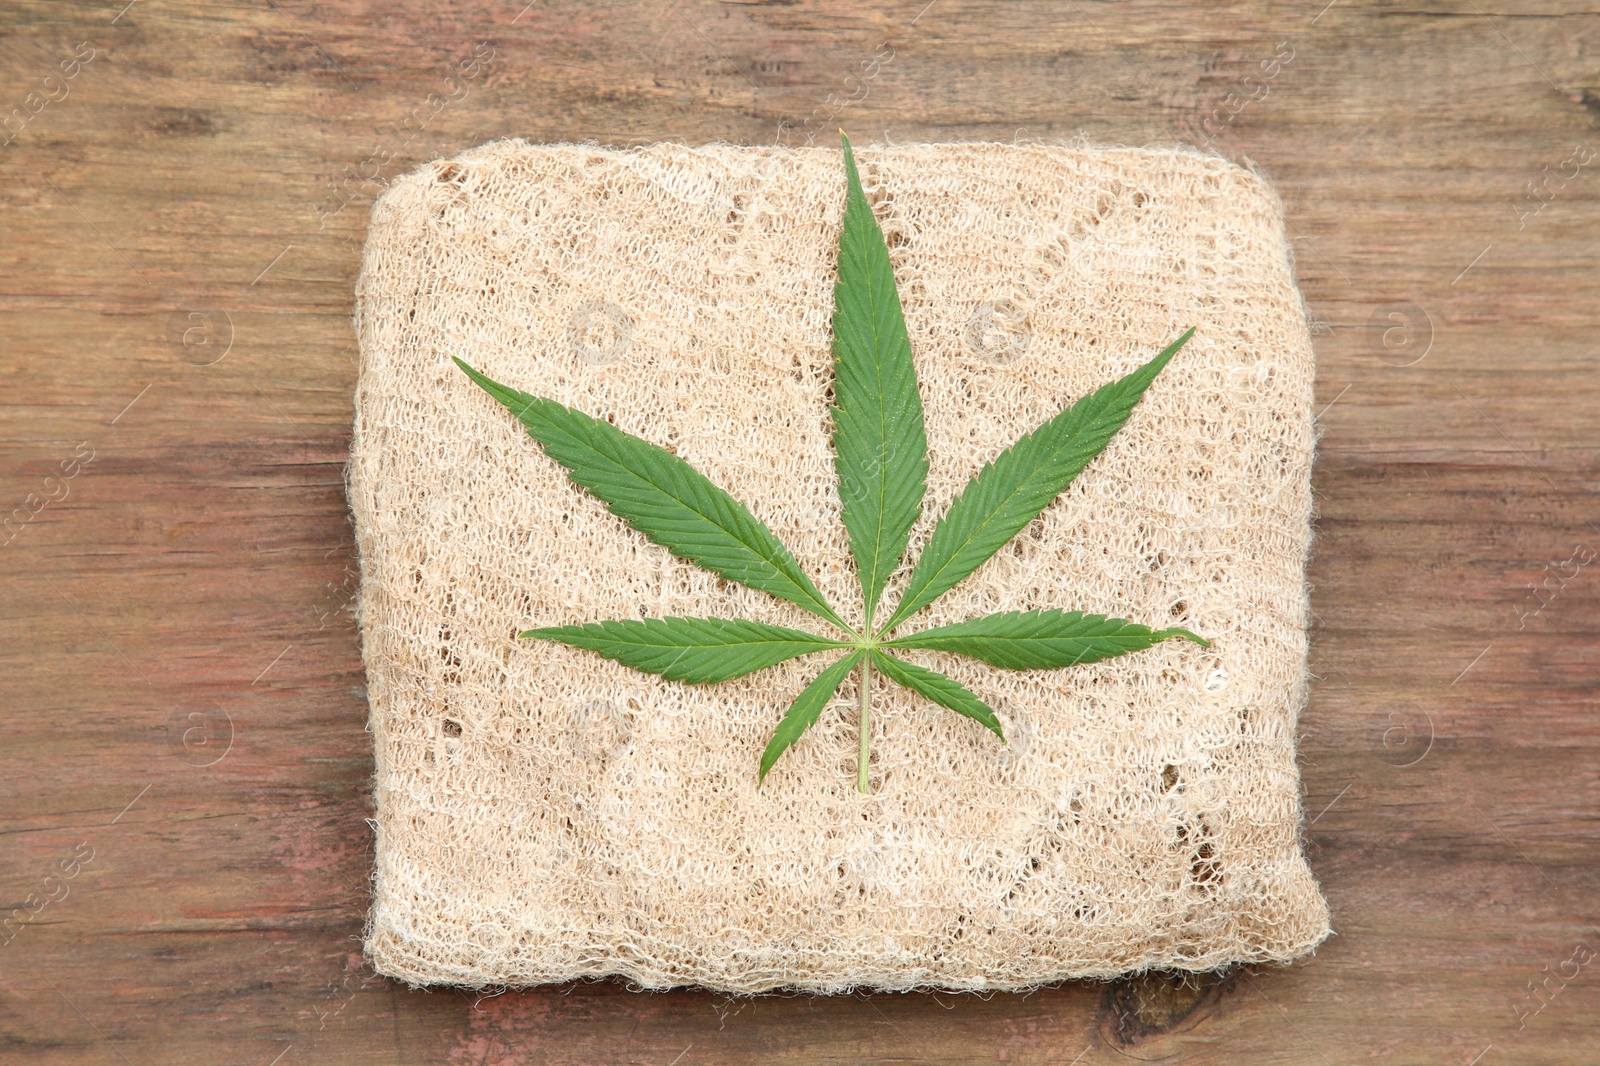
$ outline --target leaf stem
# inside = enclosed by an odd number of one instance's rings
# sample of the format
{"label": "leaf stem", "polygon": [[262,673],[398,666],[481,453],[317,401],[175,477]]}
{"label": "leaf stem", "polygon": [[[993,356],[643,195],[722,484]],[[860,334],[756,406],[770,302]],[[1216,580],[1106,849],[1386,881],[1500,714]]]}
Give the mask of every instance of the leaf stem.
{"label": "leaf stem", "polygon": [[870,704],[871,656],[867,655],[862,658],[860,667],[859,698],[860,736],[858,775],[858,791],[866,795],[869,790],[868,776],[869,772],[870,740]]}

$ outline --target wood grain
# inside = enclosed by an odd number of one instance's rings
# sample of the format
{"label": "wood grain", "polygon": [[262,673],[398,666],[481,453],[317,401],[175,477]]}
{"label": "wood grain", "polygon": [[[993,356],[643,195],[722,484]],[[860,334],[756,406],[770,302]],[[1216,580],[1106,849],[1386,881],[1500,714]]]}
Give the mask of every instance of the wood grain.
{"label": "wood grain", "polygon": [[[0,534],[0,649],[7,694],[0,770],[0,1058],[9,1063],[932,1063],[1418,1063],[1592,1063],[1600,1005],[1600,905],[1600,565],[1600,390],[1593,336],[1600,295],[1600,14],[1564,3],[1127,3],[628,0],[143,2],[12,0],[0,17],[0,176],[0,502],[12,520]],[[348,613],[355,565],[342,483],[355,370],[351,301],[366,213],[385,181],[427,160],[509,134],[538,140],[799,142],[840,125],[864,142],[1065,136],[1134,144],[1214,137],[1214,149],[1258,167],[1282,194],[1318,339],[1321,416],[1312,698],[1301,723],[1309,850],[1340,934],[1305,963],[1181,985],[1160,976],[1007,996],[886,995],[732,1001],[701,991],[641,995],[608,983],[495,996],[406,990],[363,969],[358,943],[367,897],[371,760],[358,641]],[[482,41],[494,58],[471,79],[458,66]]]}

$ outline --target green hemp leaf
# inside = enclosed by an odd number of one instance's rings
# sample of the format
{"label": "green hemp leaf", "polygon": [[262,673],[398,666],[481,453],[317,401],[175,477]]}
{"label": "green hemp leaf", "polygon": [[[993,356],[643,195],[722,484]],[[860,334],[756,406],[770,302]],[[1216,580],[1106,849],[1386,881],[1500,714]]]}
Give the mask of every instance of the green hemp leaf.
{"label": "green hemp leaf", "polygon": [[671,452],[570,407],[496,383],[460,359],[454,360],[477,384],[510,410],[571,479],[648,538],[713,573],[791,602],[837,627],[843,638],[739,619],[664,617],[539,628],[520,634],[592,651],[630,667],[691,685],[724,682],[805,654],[845,651],[795,698],[759,760],[759,780],[819,717],[847,675],[859,668],[859,790],[868,792],[871,682],[873,671],[1005,737],[994,710],[956,680],[893,654],[906,650],[953,651],[1008,670],[1052,669],[1117,657],[1177,636],[1207,647],[1208,641],[1182,628],[1154,629],[1123,619],[1060,609],[1004,612],[898,637],[891,632],[978,568],[1047,507],[1118,432],[1155,377],[1195,332],[1191,328],[1141,368],[1092,392],[1017,441],[975,475],[938,521],[897,604],[881,624],[876,624],[878,603],[907,546],[910,529],[920,515],[928,463],[923,414],[907,331],[884,236],[863,191],[851,146],[841,132],[847,187],[835,283],[833,442],[842,513],[864,600],[860,632],[843,621],[781,542],[751,511]]}

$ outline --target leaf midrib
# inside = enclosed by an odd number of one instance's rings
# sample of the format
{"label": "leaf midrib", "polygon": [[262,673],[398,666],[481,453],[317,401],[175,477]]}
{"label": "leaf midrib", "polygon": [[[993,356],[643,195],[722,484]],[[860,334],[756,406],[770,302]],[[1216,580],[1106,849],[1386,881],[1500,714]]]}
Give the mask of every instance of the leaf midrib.
{"label": "leaf midrib", "polygon": [[[993,513],[976,526],[964,540],[960,541],[956,548],[948,553],[947,559],[937,570],[930,572],[928,578],[921,582],[920,586],[916,591],[920,597],[920,590],[929,587],[934,584],[939,577],[953,566],[960,555],[977,537],[979,533],[986,529],[996,520],[996,516],[1028,485],[1035,479],[1029,478],[1021,483],[995,507]],[[931,599],[922,603],[917,603],[911,598],[902,599],[900,604],[891,615],[890,620],[879,630],[880,634],[889,632],[912,614],[931,603]],[[1054,459],[1062,451],[1066,450],[1065,442],[1061,447],[1051,454],[1050,458]],[[951,507],[946,508],[945,515],[949,514],[950,510],[964,493],[952,499]],[[1032,438],[1044,428],[1040,429],[1028,434],[1024,441]],[[904,609],[908,603],[915,603],[908,611]],[[980,468],[980,474],[988,467]],[[1007,453],[1003,450],[1000,454],[1003,456]],[[1014,451],[1015,445],[1009,450]],[[924,545],[924,552],[928,546]]]}
{"label": "leaf midrib", "polygon": [[[872,539],[871,578],[875,591],[862,582],[864,628],[870,630],[877,606],[893,565],[886,567],[888,516],[889,455],[892,450],[889,438],[890,422],[888,415],[889,398],[885,378],[885,360],[878,356],[884,351],[884,340],[878,308],[883,301],[880,280],[872,268],[872,258],[866,242],[878,224],[872,206],[866,197],[853,154],[847,151],[846,157],[850,181],[847,185],[847,213],[855,209],[862,216],[861,231],[855,235],[853,256],[857,261],[853,276],[866,279],[864,288],[872,341],[869,352],[872,356],[878,429],[876,455],[872,456],[876,469],[877,520]],[[898,303],[898,291],[893,288],[892,261],[885,242],[884,253],[890,264],[890,295]],[[894,559],[896,565],[904,551],[903,545]],[[861,195],[858,203],[853,200],[858,189]]]}
{"label": "leaf midrib", "polygon": [[[721,641],[713,645],[700,645],[708,650],[735,649],[750,646],[770,647],[776,644],[790,644],[813,647],[818,651],[846,648],[860,648],[866,645],[806,633],[802,635],[811,639],[805,640],[791,638],[759,640]],[[561,626],[549,627],[538,627],[519,633],[519,638],[540,638],[544,632],[568,628]],[[648,640],[636,640],[632,642],[645,647],[668,649],[681,648],[681,644]],[[578,623],[578,625],[599,626],[605,622]],[[665,616],[661,621],[670,621],[674,616]],[[711,619],[715,621],[725,621],[722,619]]]}
{"label": "leaf midrib", "polygon": [[[580,437],[568,430],[555,420],[548,418],[541,409],[535,413],[553,429],[553,435],[560,435],[569,443],[590,447],[602,453],[614,468],[637,480],[659,489],[689,511],[707,521],[732,539],[739,540],[734,530],[719,517],[708,514],[695,503],[681,495],[676,484],[667,485],[647,477],[629,467],[612,448],[612,442],[602,434],[597,440]],[[842,621],[817,591],[798,584],[778,564],[778,560],[794,560],[792,553],[784,550],[781,542],[777,542],[780,550],[778,554],[758,550],[754,553],[771,567],[777,576],[786,581],[818,608],[815,613],[854,636],[854,631]],[[524,413],[541,399],[535,396],[523,409]],[[668,548],[669,554],[679,554]]]}

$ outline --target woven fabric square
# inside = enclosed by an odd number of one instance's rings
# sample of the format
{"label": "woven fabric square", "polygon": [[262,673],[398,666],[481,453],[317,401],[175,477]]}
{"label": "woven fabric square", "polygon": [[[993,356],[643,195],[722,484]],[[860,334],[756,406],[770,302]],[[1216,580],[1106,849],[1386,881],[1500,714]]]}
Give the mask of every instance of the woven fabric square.
{"label": "woven fabric square", "polygon": [[829,443],[832,286],[845,183],[838,149],[659,145],[630,150],[500,141],[399,180],[374,208],[357,298],[361,357],[350,487],[362,561],[361,619],[376,756],[377,873],[365,946],[377,970],[415,984],[527,985],[614,974],[648,988],[692,984],[741,994],[774,989],[1009,989],[1157,967],[1195,970],[1299,957],[1329,934],[1328,909],[1302,856],[1295,726],[1306,688],[1314,356],[1276,199],[1258,177],[1222,160],[1187,151],[984,143],[858,147],[862,176],[891,248],[924,401],[930,466],[924,511],[884,601],[892,605],[933,525],[968,478],[1017,438],[1091,390],[1136,368],[1190,325],[1199,327],[1103,454],[1010,545],[916,618],[921,628],[1005,610],[1072,608],[1200,632],[1212,648],[1174,640],[1122,658],[1062,670],[1010,672],[944,653],[908,653],[959,680],[998,710],[1009,740],[883,681],[873,690],[872,793],[855,790],[857,722],[853,679],[758,789],[757,759],[789,703],[827,660],[812,655],[723,684],[688,687],[558,644],[517,639],[524,628],[646,616],[708,615],[816,628],[800,608],[717,578],[657,547],[574,486],[507,413],[451,364],[459,355],[500,381],[581,409],[675,452],[751,508],[784,542],[848,622],[861,616]]}

